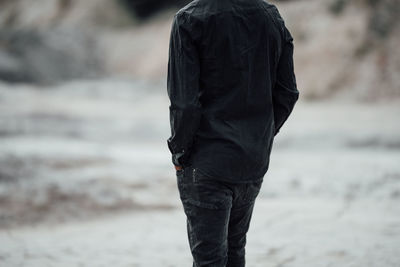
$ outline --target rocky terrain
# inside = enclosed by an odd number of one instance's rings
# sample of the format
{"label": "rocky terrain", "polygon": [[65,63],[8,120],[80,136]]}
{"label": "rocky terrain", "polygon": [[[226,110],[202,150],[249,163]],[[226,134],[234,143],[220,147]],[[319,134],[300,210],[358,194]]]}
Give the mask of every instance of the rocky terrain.
{"label": "rocky terrain", "polygon": [[[32,82],[48,84],[79,78],[120,77],[134,77],[151,81],[156,83],[165,82],[168,51],[168,42],[172,16],[185,1],[169,2],[176,3],[175,7],[161,3],[155,8],[153,2],[133,1],[79,0],[37,0],[33,6],[28,0],[2,0],[0,6],[0,79],[11,82]],[[400,42],[399,11],[399,0],[333,0],[327,1],[311,0],[277,1],[276,3],[295,38],[295,64],[299,87],[307,99],[323,99],[335,97],[366,101],[396,97],[400,96],[400,58],[397,47]]]}

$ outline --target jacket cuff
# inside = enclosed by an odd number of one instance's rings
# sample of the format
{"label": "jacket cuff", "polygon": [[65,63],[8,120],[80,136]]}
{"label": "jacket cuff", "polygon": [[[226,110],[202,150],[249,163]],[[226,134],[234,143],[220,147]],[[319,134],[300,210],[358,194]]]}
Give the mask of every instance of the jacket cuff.
{"label": "jacket cuff", "polygon": [[188,152],[184,149],[178,149],[175,145],[174,147],[174,142],[173,144],[169,138],[167,141],[168,147],[172,155],[172,163],[176,166],[182,166],[182,167],[186,165],[186,159],[188,155]]}
{"label": "jacket cuff", "polygon": [[184,152],[179,152],[181,153],[176,153],[172,154],[172,163],[176,166],[184,166]]}

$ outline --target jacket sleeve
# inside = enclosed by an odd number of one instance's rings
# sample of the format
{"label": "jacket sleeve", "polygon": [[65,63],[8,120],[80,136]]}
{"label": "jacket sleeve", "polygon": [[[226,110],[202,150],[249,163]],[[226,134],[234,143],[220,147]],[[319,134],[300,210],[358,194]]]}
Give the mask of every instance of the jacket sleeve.
{"label": "jacket sleeve", "polygon": [[170,117],[171,136],[168,138],[167,143],[169,149],[172,154],[172,161],[174,165],[185,166],[188,158],[190,155],[190,151],[196,131],[197,131],[201,116],[200,90],[199,81],[200,72],[198,52],[194,41],[192,37],[194,29],[192,27],[191,23],[186,15],[177,13],[174,17],[171,30],[170,38],[168,67],[167,88],[170,101],[169,111]]}
{"label": "jacket sleeve", "polygon": [[275,136],[280,130],[280,129],[286,121],[291,113],[299,97],[299,93],[297,89],[296,79],[294,71],[293,54],[294,49],[292,36],[284,24],[282,19],[278,14],[278,18],[282,21],[282,49],[277,68],[276,82],[272,92],[275,127]]}

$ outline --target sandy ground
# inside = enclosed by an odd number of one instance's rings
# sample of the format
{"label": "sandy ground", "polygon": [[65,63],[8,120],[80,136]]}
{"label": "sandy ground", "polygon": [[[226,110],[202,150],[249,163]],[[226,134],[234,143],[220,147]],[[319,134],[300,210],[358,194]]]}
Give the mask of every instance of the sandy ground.
{"label": "sandy ground", "polygon": [[[164,87],[124,79],[100,81],[80,81],[49,88],[37,88],[30,86],[9,87],[3,83],[0,88],[0,266],[172,266],[191,266],[191,257],[186,238],[185,219],[178,197],[175,173],[171,165],[165,138],[169,137],[168,101]],[[400,101],[360,104],[337,101],[312,103],[300,102],[275,142],[271,164],[257,202],[248,238],[247,261],[249,267],[316,267],[320,266],[373,267],[397,267],[400,263],[400,127]]]}

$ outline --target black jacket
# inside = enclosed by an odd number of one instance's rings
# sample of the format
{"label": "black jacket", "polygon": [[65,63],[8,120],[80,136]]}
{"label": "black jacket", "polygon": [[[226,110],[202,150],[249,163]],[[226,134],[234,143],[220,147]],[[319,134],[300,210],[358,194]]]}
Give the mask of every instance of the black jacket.
{"label": "black jacket", "polygon": [[203,174],[214,178],[236,182],[252,181],[263,178],[268,168],[273,139],[289,116],[299,96],[293,66],[293,39],[276,7],[262,0],[195,0],[177,12],[174,17],[170,36],[167,87],[171,104],[169,108],[170,112],[171,134],[167,141],[174,165],[191,166]]}

